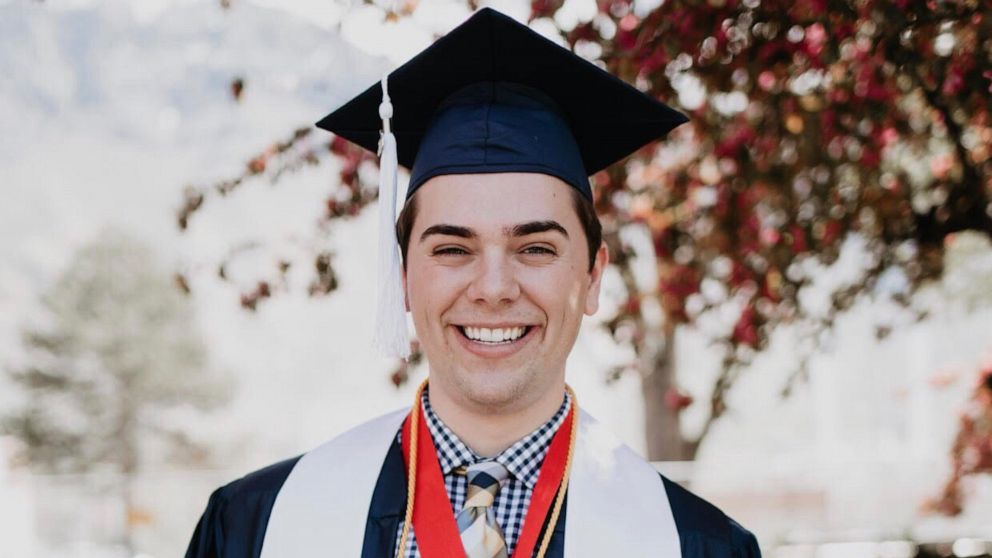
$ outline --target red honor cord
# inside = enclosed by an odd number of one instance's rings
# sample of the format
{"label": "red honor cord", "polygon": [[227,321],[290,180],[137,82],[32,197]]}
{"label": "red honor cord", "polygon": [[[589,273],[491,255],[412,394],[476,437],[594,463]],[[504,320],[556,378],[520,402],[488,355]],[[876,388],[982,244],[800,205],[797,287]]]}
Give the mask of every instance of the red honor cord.
{"label": "red honor cord", "polygon": [[[416,484],[412,522],[420,554],[426,558],[465,558],[460,536],[441,472],[436,449],[425,420],[419,419],[417,426],[418,430]],[[562,483],[569,451],[571,427],[575,410],[571,409],[553,438],[538,477],[513,558],[528,558],[532,556],[550,507]],[[405,465],[409,468],[411,415],[403,423],[402,445]]]}

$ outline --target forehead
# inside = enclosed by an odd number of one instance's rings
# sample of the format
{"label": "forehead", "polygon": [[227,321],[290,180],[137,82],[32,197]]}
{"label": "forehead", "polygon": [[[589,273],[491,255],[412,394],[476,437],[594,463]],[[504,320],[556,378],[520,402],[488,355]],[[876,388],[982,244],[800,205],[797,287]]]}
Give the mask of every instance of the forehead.
{"label": "forehead", "polygon": [[426,227],[440,222],[474,227],[501,226],[530,221],[555,219],[563,223],[571,217],[577,220],[572,209],[572,198],[571,187],[557,177],[536,173],[487,173],[480,174],[441,175],[428,180],[417,192],[417,227]]}

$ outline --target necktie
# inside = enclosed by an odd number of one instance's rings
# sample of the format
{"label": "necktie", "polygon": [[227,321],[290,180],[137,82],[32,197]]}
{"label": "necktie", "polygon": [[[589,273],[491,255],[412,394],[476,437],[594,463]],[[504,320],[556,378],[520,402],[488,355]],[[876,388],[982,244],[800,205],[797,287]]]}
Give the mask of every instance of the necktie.
{"label": "necktie", "polygon": [[492,506],[502,483],[508,478],[509,474],[505,467],[494,461],[484,461],[469,466],[466,472],[468,480],[467,497],[463,508],[459,513],[456,519],[462,542],[465,549],[467,558],[507,558],[508,554],[503,532],[497,523]]}

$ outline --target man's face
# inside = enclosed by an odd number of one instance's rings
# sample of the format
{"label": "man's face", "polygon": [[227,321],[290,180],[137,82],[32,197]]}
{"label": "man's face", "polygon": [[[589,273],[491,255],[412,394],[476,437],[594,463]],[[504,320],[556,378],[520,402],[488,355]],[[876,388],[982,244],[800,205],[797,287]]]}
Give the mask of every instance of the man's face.
{"label": "man's face", "polygon": [[527,406],[552,389],[560,389],[566,360],[576,338],[583,313],[592,315],[597,309],[601,274],[608,258],[605,247],[600,248],[590,273],[585,235],[574,209],[569,186],[555,177],[531,173],[501,173],[497,174],[443,175],[426,182],[417,192],[417,214],[411,231],[404,277],[408,303],[421,345],[430,365],[432,383],[469,408],[510,410]]}

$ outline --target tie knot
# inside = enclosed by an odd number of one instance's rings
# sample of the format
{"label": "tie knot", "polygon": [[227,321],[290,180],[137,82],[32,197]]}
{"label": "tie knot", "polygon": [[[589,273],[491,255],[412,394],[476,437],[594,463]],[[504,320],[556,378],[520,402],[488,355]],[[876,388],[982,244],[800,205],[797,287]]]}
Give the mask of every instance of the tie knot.
{"label": "tie knot", "polygon": [[508,470],[498,462],[489,460],[473,464],[466,469],[468,484],[465,507],[488,507],[492,505],[502,484],[509,476]]}

